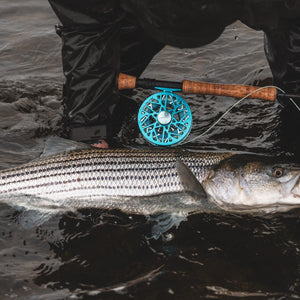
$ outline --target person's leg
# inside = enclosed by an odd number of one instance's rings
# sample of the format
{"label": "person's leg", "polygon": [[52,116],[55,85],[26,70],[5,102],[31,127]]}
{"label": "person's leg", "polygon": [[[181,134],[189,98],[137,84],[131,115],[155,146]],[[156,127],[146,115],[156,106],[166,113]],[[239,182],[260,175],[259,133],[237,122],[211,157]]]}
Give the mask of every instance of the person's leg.
{"label": "person's leg", "polygon": [[[274,85],[278,86],[288,93],[296,94],[300,94],[300,24],[299,20],[296,20],[285,25],[278,29],[265,32],[265,51],[273,75]],[[299,159],[300,153],[300,113],[292,103],[287,98],[279,99],[282,106],[282,109],[280,113],[280,147],[283,151],[294,153]]]}
{"label": "person's leg", "polygon": [[49,0],[52,7],[60,20],[62,24],[57,30],[62,39],[62,53],[63,69],[66,80],[63,91],[63,100],[65,111],[65,136],[74,140],[91,142],[100,138],[110,139],[112,136],[112,112],[118,97],[114,92],[115,81],[119,69],[120,59],[119,34],[120,36],[120,22],[122,15],[119,9],[117,2],[112,0],[108,1],[86,0],[87,1]]}
{"label": "person's leg", "polygon": [[110,140],[120,129],[124,116],[136,111],[137,105],[133,100],[128,100],[129,92],[123,92],[120,97],[115,90],[116,75],[119,71],[136,76],[140,75],[154,56],[163,46],[145,34],[133,16],[121,11],[117,1],[109,0],[105,1],[89,0],[85,1],[49,0],[53,8],[63,25],[58,27],[58,32],[63,41],[62,56],[64,73],[66,77],[63,94],[63,100],[65,108],[65,128],[66,136],[72,139],[82,141],[92,141],[103,138]]}
{"label": "person's leg", "polygon": [[151,37],[142,29],[137,20],[133,15],[126,13],[124,17],[121,22],[120,45],[121,43],[121,56],[120,69],[123,73],[138,77],[140,76],[152,59],[165,45],[155,40]]}
{"label": "person's leg", "polygon": [[[137,21],[133,15],[126,13],[120,24],[120,51],[121,49],[120,58],[121,56],[120,65],[120,72],[130,75],[138,77],[140,76],[152,59],[164,46],[164,45],[156,41],[149,36],[144,31],[139,25]],[[133,91],[128,90],[119,92],[120,98],[120,102],[116,105],[113,116],[113,135],[117,134],[121,127],[123,121],[126,116],[131,116],[138,113],[138,103],[132,99]]]}
{"label": "person's leg", "polygon": [[300,94],[300,21],[295,22],[291,24],[288,24],[282,28],[265,32],[265,51],[273,76],[274,84],[282,88],[288,93]]}

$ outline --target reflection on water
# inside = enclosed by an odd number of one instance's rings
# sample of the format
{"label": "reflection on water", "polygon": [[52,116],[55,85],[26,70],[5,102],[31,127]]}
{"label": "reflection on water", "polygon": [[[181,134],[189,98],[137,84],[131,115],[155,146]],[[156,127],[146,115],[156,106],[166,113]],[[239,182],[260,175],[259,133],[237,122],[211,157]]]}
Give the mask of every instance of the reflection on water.
{"label": "reflection on water", "polygon": [[[32,230],[25,230],[18,223],[18,210],[0,203],[0,287],[2,298],[24,297],[24,299],[55,299],[72,298],[119,299],[138,298],[154,299],[245,298],[291,298],[300,296],[299,277],[300,221],[297,210],[285,214],[264,216],[215,215],[199,214],[190,217],[158,240],[147,239],[150,228],[144,216],[127,215],[117,211],[83,210],[54,217],[43,225]],[[36,158],[43,152],[44,136],[60,132],[62,112],[60,100],[62,81],[59,38],[55,35],[53,26],[57,21],[46,2],[2,0],[0,4],[0,19],[1,29],[0,64],[2,76],[0,84],[0,169],[11,167]],[[262,33],[253,31],[237,22],[229,27],[216,42],[201,48],[180,50],[167,46],[153,61],[144,74],[145,77],[180,81],[185,79],[215,82],[265,85],[270,83],[271,75],[264,56]],[[214,150],[242,150],[265,153],[280,153],[287,150],[281,146],[293,143],[297,126],[285,128],[283,143],[279,148],[279,123],[280,105],[256,100],[246,100],[207,135],[188,146],[192,148]],[[201,133],[236,100],[230,98],[188,95],[184,97],[191,107],[194,121],[190,137],[193,138]],[[134,116],[119,135],[124,142],[141,144],[145,143],[138,133]],[[139,90],[134,97],[138,101],[145,99],[152,92]]]}

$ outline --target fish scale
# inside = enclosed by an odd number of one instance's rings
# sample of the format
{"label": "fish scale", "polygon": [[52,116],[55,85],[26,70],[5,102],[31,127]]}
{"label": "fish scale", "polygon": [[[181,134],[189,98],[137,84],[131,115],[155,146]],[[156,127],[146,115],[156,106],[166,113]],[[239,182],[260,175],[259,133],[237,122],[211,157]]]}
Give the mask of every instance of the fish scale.
{"label": "fish scale", "polygon": [[206,153],[175,150],[113,150],[89,149],[87,150],[75,151],[45,158],[34,161],[13,169],[4,170],[0,171],[0,194],[22,194],[35,195],[57,200],[76,197],[89,199],[102,196],[119,197],[151,196],[159,194],[179,192],[184,191],[176,169],[176,162],[179,158],[189,167],[199,181],[203,181],[211,167],[217,164],[222,160],[233,155],[229,153]]}

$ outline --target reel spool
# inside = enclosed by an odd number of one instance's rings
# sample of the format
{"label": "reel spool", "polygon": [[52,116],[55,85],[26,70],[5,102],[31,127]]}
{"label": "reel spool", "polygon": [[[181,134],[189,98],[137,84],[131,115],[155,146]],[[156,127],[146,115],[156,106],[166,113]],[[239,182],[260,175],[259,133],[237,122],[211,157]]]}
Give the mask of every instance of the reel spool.
{"label": "reel spool", "polygon": [[146,140],[155,145],[164,146],[173,146],[178,144],[184,140],[189,135],[192,125],[192,115],[189,107],[185,100],[172,91],[180,91],[180,89],[163,88],[159,88],[155,88],[163,91],[150,96],[144,101],[139,110],[138,117],[138,124],[141,132]]}

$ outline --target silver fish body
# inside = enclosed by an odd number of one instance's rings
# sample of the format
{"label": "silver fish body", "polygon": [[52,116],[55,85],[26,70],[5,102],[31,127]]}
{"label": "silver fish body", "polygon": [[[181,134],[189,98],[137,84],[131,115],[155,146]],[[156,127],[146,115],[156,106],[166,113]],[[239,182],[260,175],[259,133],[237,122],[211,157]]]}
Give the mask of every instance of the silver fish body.
{"label": "silver fish body", "polygon": [[0,172],[0,197],[12,195],[31,195],[38,198],[31,198],[30,203],[20,203],[20,198],[18,205],[30,206],[85,207],[118,208],[128,212],[147,214],[164,211],[191,211],[199,209],[199,204],[182,195],[186,190],[178,174],[177,161],[182,161],[192,172],[199,182],[203,182],[212,167],[217,165],[223,160],[232,156],[232,153],[206,153],[175,150],[112,150],[88,149],[48,157],[34,161],[13,169],[4,170]]}

